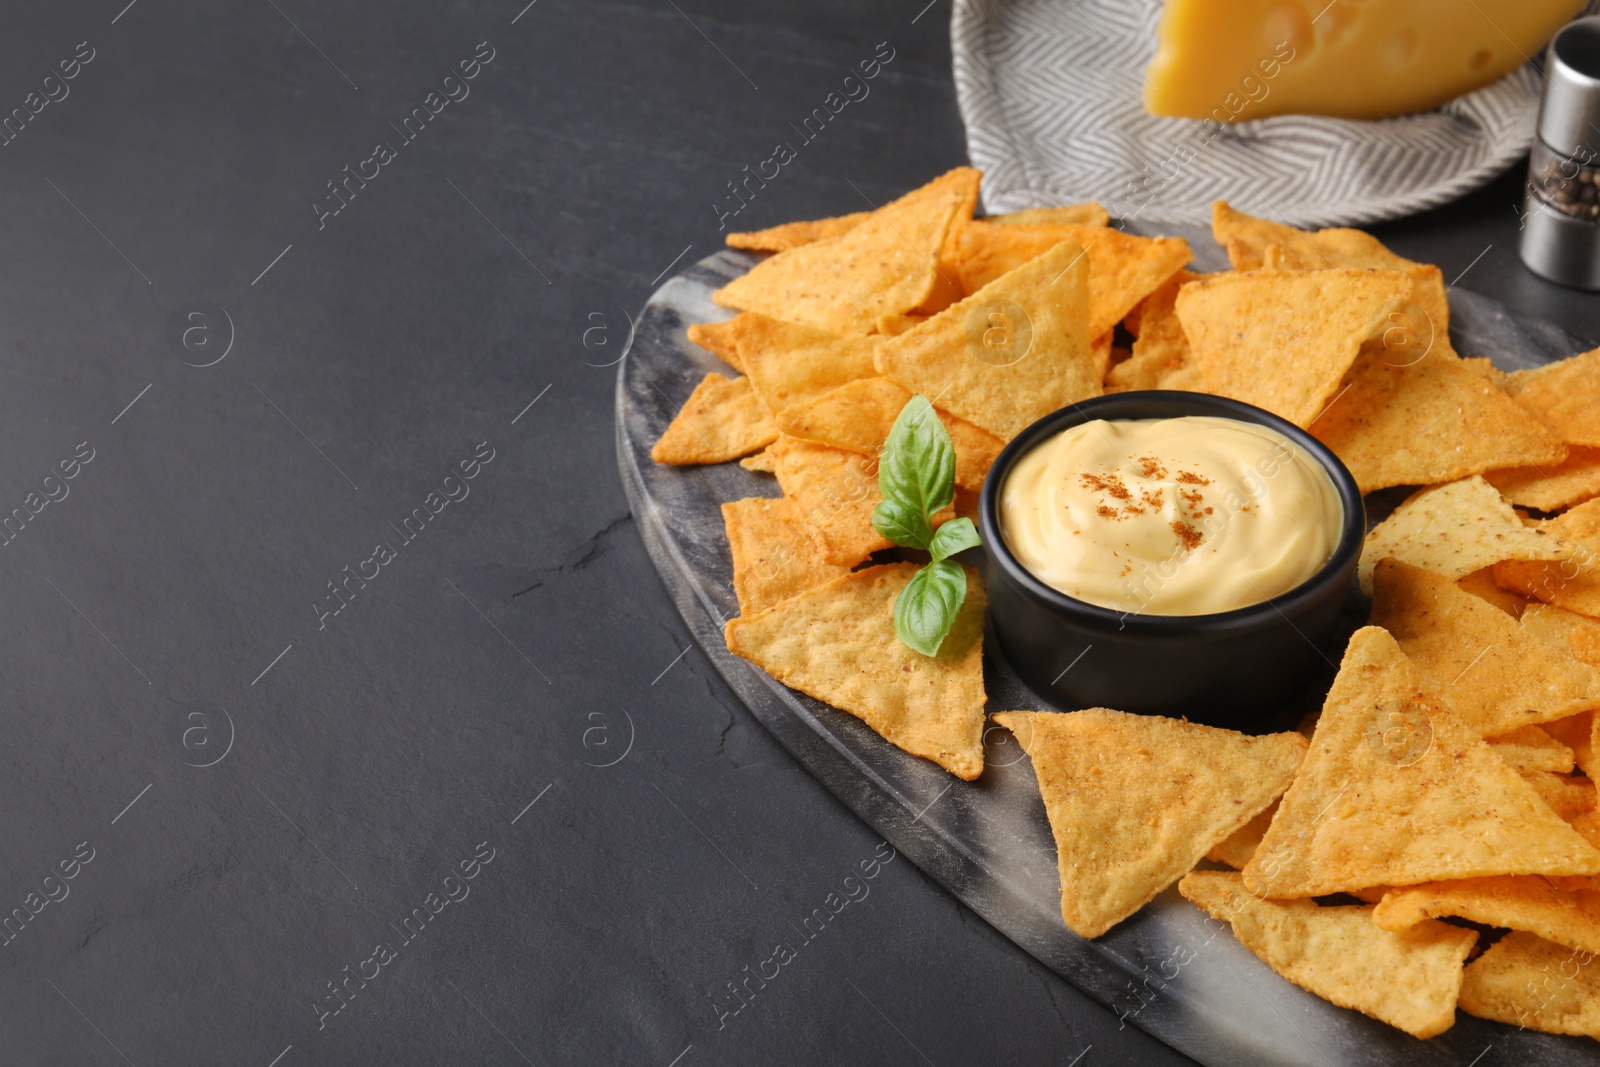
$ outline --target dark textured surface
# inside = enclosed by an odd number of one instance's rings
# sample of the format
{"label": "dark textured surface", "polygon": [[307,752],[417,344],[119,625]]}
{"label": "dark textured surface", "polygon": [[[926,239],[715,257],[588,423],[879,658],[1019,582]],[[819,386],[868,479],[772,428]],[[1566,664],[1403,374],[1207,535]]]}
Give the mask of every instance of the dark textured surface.
{"label": "dark textured surface", "polygon": [[[611,391],[627,319],[675,257],[711,251],[726,182],[759,160],[881,40],[897,50],[867,99],[846,109],[737,219],[740,226],[861,208],[962,160],[942,4],[886,4],[726,2],[334,5],[118,1],[12,8],[0,39],[0,109],[16,108],[85,39],[95,58],[0,151],[6,257],[0,287],[0,510],[41,508],[0,551],[1,909],[46,905],[0,948],[0,1060],[31,1064],[674,1063],[1065,1063],[1164,1063],[1180,1059],[1050,975],[901,860],[884,867],[866,898],[720,1030],[715,998],[873,853],[879,839],[796,766],[738,704],[691,645],[632,528],[615,471]],[[1457,270],[1494,244],[1462,282],[1600,337],[1600,308],[1519,274],[1512,181],[1434,219],[1392,227],[1398,249]],[[314,205],[347,163],[353,168],[483,40],[495,58],[321,230]],[[197,369],[168,338],[169,319],[207,302],[226,309],[236,338],[221,363]],[[409,544],[392,529],[485,440],[495,456]],[[481,842],[494,856],[410,942],[399,926]],[[316,605],[385,538],[398,552],[322,630]],[[327,983],[359,970],[381,942],[394,954],[338,1015]],[[95,457],[65,484],[42,480],[83,441]],[[69,882],[43,882],[83,841],[94,855]]]}

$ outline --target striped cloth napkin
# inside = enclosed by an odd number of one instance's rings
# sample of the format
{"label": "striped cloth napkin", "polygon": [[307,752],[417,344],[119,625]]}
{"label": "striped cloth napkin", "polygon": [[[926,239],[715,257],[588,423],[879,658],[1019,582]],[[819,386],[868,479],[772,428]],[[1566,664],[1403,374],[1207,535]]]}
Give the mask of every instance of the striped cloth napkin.
{"label": "striped cloth napkin", "polygon": [[1096,199],[1117,217],[1157,223],[1207,223],[1212,200],[1223,197],[1239,209],[1304,227],[1359,224],[1406,215],[1442,204],[1481,185],[1521,158],[1532,140],[1542,77],[1531,62],[1497,82],[1430,112],[1374,122],[1290,115],[1230,125],[1153,117],[1141,109],[1143,72],[1155,51],[1161,0],[955,0],[952,21],[954,73],[972,163],[984,171],[984,204],[989,213]]}

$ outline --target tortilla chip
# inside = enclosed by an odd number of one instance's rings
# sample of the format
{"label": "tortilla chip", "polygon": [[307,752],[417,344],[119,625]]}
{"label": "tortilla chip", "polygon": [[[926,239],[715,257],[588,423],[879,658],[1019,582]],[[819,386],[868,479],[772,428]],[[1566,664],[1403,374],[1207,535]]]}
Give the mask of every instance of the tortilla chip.
{"label": "tortilla chip", "polygon": [[1187,243],[1179,238],[1147,238],[1097,226],[1030,226],[1002,225],[980,220],[966,225],[961,249],[960,278],[964,292],[972,294],[1065,241],[1081,249],[1089,264],[1089,337],[1097,338],[1111,331],[1142,300],[1186,264],[1192,256]]}
{"label": "tortilla chip", "polygon": [[1491,471],[1484,476],[1513,504],[1545,511],[1558,511],[1600,496],[1600,448],[1574,446],[1568,449],[1567,459],[1559,463]]}
{"label": "tortilla chip", "polygon": [[[1522,775],[1550,808],[1592,846],[1600,850],[1600,813],[1596,809],[1596,790],[1593,778],[1535,771]],[[1564,891],[1600,890],[1600,876],[1558,876],[1550,879],[1551,884]],[[1592,763],[1592,726],[1591,732],[1584,734],[1585,760]],[[1574,717],[1574,724],[1591,720],[1589,715]]]}
{"label": "tortilla chip", "polygon": [[1530,411],[1554,433],[1569,443],[1600,449],[1600,376],[1600,348],[1545,366],[1511,373],[1508,391],[1516,401]]}
{"label": "tortilla chip", "polygon": [[[1527,596],[1589,616],[1600,617],[1600,499],[1580,505],[1537,527],[1537,532],[1556,538],[1562,550],[1554,556],[1560,562],[1502,562],[1495,565],[1494,574],[1498,584]],[[1508,560],[1552,557],[1507,557]]]}
{"label": "tortilla chip", "polygon": [[816,328],[747,312],[741,318],[747,321],[739,337],[740,354],[752,387],[771,413],[778,414],[791,405],[818,397],[851,381],[875,375],[874,358],[878,341],[864,337],[842,337]]}
{"label": "tortilla chip", "polygon": [[932,315],[917,311],[911,313],[886,316],[878,322],[877,334],[886,337],[897,336],[925,322]]}
{"label": "tortilla chip", "polygon": [[[808,401],[790,406],[778,415],[779,430],[795,438],[873,456],[879,454],[895,420],[914,394],[887,378],[873,377],[856,381]],[[950,435],[956,454],[955,484],[975,489],[981,488],[984,477],[1005,443],[984,430],[949,413],[937,413]]]}
{"label": "tortilla chip", "polygon": [[746,324],[747,315],[742,314],[724,322],[690,324],[687,329],[688,340],[695,344],[708,350],[741,374],[747,370],[738,352],[738,338]]}
{"label": "tortilla chip", "polygon": [[954,492],[952,508],[955,517],[962,517],[970,519],[976,526],[979,522],[978,511],[981,494],[979,490],[971,489],[957,485]]}
{"label": "tortilla chip", "polygon": [[1040,417],[1066,404],[1100,394],[1101,386],[1090,353],[1087,283],[1088,267],[1076,246],[1063,243],[901,336],[882,342],[876,359],[879,371],[913,392],[928,396],[935,404],[1006,440]]}
{"label": "tortilla chip", "polygon": [[1095,709],[1069,713],[1005,711],[992,717],[1011,730],[1031,759],[1058,849],[1064,921],[1079,936],[1095,938],[1135,912],[1188,871],[1211,848],[1221,843],[1271,804],[1287,786],[1307,747],[1303,738],[1293,733],[1254,736],[1167,718]]}
{"label": "tortilla chip", "polygon": [[1522,931],[1513,931],[1466,967],[1459,995],[1459,1008],[1475,1016],[1548,1033],[1577,1035],[1600,1039],[1600,964],[1589,954],[1558,945]]}
{"label": "tortilla chip", "polygon": [[893,423],[913,394],[884,377],[867,377],[790,406],[779,414],[778,423],[781,431],[795,438],[872,456],[878,455]]}
{"label": "tortilla chip", "polygon": [[1544,878],[1524,876],[1502,876],[1490,878],[1440,882],[1389,891],[1372,915],[1373,922],[1384,929],[1399,932],[1431,918],[1456,917],[1491,926],[1525,931],[1562,945],[1600,953],[1600,893],[1589,890],[1570,892],[1558,889]]}
{"label": "tortilla chip", "polygon": [[871,526],[871,514],[881,499],[877,479],[877,458],[795,440],[779,452],[774,461],[775,473],[785,496],[793,499],[799,521],[819,540],[826,562],[848,567],[858,564],[874,552],[893,546]]}
{"label": "tortilla chip", "polygon": [[1105,378],[1107,392],[1167,388],[1162,381],[1189,361],[1189,344],[1174,309],[1179,287],[1200,277],[1186,269],[1180,270],[1136,306],[1139,326],[1130,357],[1110,369]]}
{"label": "tortilla chip", "polygon": [[1254,853],[1278,809],[1277,800],[1226,839],[1214,847],[1206,854],[1206,858],[1214,862],[1224,864],[1237,870],[1242,869]]}
{"label": "tortilla chip", "polygon": [[1494,488],[1477,476],[1460,481],[1426,488],[1413,495],[1367,535],[1359,567],[1360,586],[1370,597],[1372,590],[1372,572],[1379,558],[1392,557],[1456,579],[1504,560],[1551,560],[1564,558],[1570,551],[1550,534],[1528,528]]}
{"label": "tortilla chip", "polygon": [[840,236],[856,227],[870,217],[873,212],[856,212],[842,216],[806,221],[793,222],[761,230],[729,233],[724,240],[729,247],[742,250],[764,252],[781,252],[826,239]]}
{"label": "tortilla chip", "polygon": [[774,255],[712,294],[717,304],[815,326],[840,335],[869,333],[886,316],[910,312],[932,296],[938,277],[938,259],[948,233],[965,201],[966,193],[951,173],[875,211],[870,218],[837,237],[815,241]]}
{"label": "tortilla chip", "polygon": [[[1263,251],[1258,269],[1277,271],[1297,269],[1296,260],[1279,245],[1270,245]],[[1321,269],[1318,267],[1310,269]]]}
{"label": "tortilla chip", "polygon": [[1494,605],[1514,618],[1520,618],[1527,607],[1537,602],[1513,592],[1501,588],[1494,582],[1492,566],[1474,571],[1457,580],[1458,587],[1467,592]]}
{"label": "tortilla chip", "polygon": [[1575,764],[1572,750],[1538,727],[1524,726],[1500,736],[1485,738],[1491,747],[1509,766],[1523,774],[1539,771],[1567,774],[1573,771]]}
{"label": "tortilla chip", "polygon": [[[939,255],[934,285],[928,297],[918,305],[912,314],[927,316],[935,315],[958,301],[965,295],[960,274],[962,253],[966,231],[972,224],[979,196],[981,173],[973,168],[957,168],[936,181],[959,192],[961,199]],[[885,332],[882,323],[879,332]]]}
{"label": "tortilla chip", "polygon": [[746,470],[764,473],[775,473],[775,455],[772,450],[773,446],[768,446],[767,448],[752,454],[740,460],[739,465]]}
{"label": "tortilla chip", "polygon": [[1600,621],[1555,606],[1533,603],[1522,614],[1523,630],[1569,651],[1582,662],[1592,667],[1600,668]]}
{"label": "tortilla chip", "polygon": [[1496,367],[1489,357],[1461,357],[1459,361],[1461,366],[1483,377],[1504,392],[1508,391],[1511,381],[1510,375]]}
{"label": "tortilla chip", "polygon": [[1552,812],[1522,777],[1508,767],[1476,734],[1422,691],[1418,677],[1393,637],[1378,626],[1356,631],[1324,705],[1308,754],[1255,855],[1242,872],[1251,890],[1267,897],[1305,897],[1381,885],[1398,886],[1441,880],[1507,874],[1575,875],[1600,873],[1600,854]]}
{"label": "tortilla chip", "polygon": [[1572,750],[1576,764],[1590,779],[1595,778],[1600,769],[1596,762],[1595,717],[1592,712],[1585,712],[1571,717],[1546,723],[1544,728],[1552,737]]}
{"label": "tortilla chip", "polygon": [[1004,225],[1045,226],[1071,225],[1105,227],[1109,224],[1110,216],[1104,207],[1094,201],[1079,204],[1056,207],[1026,209],[990,217],[984,221]]}
{"label": "tortilla chip", "polygon": [[[1309,232],[1239,213],[1220,200],[1213,204],[1213,234],[1226,251],[1235,270],[1250,271],[1266,268],[1306,271],[1343,268],[1396,271],[1407,274],[1414,284],[1410,305],[1401,311],[1403,325],[1421,349],[1448,348],[1448,305],[1442,274],[1436,266],[1413,261],[1392,252],[1373,236],[1357,229],[1338,228]],[[1268,249],[1275,247],[1275,254],[1268,263]]]}
{"label": "tortilla chip", "polygon": [[1191,349],[1191,357],[1213,392],[1261,406],[1305,428],[1311,424],[1334,396],[1365,341],[1384,326],[1390,314],[1400,309],[1412,290],[1409,278],[1396,272],[1335,270],[1214,275],[1183,286],[1174,305]]}
{"label": "tortilla chip", "polygon": [[1457,997],[1463,981],[1461,965],[1478,940],[1476,932],[1426,920],[1398,933],[1372,923],[1373,908],[1362,906],[1321,907],[1309,900],[1274,901],[1259,899],[1247,891],[1240,875],[1231,872],[1193,871],[1178,884],[1180,893],[1217,919],[1231,923],[1236,939],[1281,976],[1334,1004],[1361,1012],[1422,1039],[1436,1035],[1453,1026]]}
{"label": "tortilla chip", "polygon": [[1311,234],[1287,225],[1259,218],[1237,211],[1224,201],[1216,200],[1212,209],[1212,229],[1215,240],[1222,245],[1235,271],[1254,271],[1262,268],[1267,249],[1276,245],[1280,257],[1296,265],[1297,269],[1325,269],[1341,266],[1316,244]]}
{"label": "tortilla chip", "polygon": [[[1580,775],[1567,775],[1548,772],[1524,772],[1524,779],[1532,785],[1547,805],[1569,824],[1576,824],[1582,817],[1596,813],[1596,788],[1593,778]],[[1555,738],[1557,731],[1551,729],[1552,723],[1542,727]],[[1586,831],[1579,831],[1596,846],[1600,846]],[[1576,716],[1574,722],[1582,720],[1586,716]],[[1575,763],[1578,754],[1574,749]],[[1600,877],[1595,882],[1600,886]]]}
{"label": "tortilla chip", "polygon": [[1450,481],[1503,467],[1559,463],[1567,451],[1565,444],[1534,421],[1515,402],[1481,376],[1469,370],[1447,349],[1437,349],[1417,358],[1374,339],[1365,344],[1335,398],[1308,429],[1337,453],[1355,476],[1363,494],[1398,485],[1423,485]]}
{"label": "tortilla chip", "polygon": [[1158,380],[1158,388],[1166,390],[1208,392],[1208,385],[1199,367],[1191,360],[1162,373]]}
{"label": "tortilla chip", "polygon": [[793,499],[750,498],[722,504],[722,512],[733,565],[733,583],[743,616],[749,616],[847,572],[850,568],[829,564],[822,557],[820,547],[796,517]]}
{"label": "tortilla chip", "polygon": [[962,779],[975,780],[983,770],[982,734],[986,698],[983,685],[982,642],[986,597],[980,574],[967,568],[967,596],[936,657],[926,657],[901,643],[895,634],[892,611],[894,601],[921,565],[899,562],[853,572],[802,593],[756,615],[729,621],[725,630],[729,650],[764,669],[776,680],[858,717],[888,741],[908,752],[931,760]]}
{"label": "tortilla chip", "polygon": [[714,372],[707,375],[694,390],[652,449],[651,456],[654,462],[679,465],[719,463],[738,458],[763,448],[777,438],[777,429],[744,377],[729,379]]}
{"label": "tortilla chip", "polygon": [[1388,557],[1377,564],[1371,624],[1386,628],[1398,643],[1425,686],[1466,724],[1483,737],[1498,737],[1524,726],[1563,718],[1600,707],[1600,672],[1525,629],[1506,613],[1460,589],[1450,578]]}
{"label": "tortilla chip", "polygon": [[1113,335],[1110,331],[1093,340],[1090,347],[1090,356],[1091,364],[1098,380],[1102,382],[1111,365],[1113,349]]}
{"label": "tortilla chip", "polygon": [[955,465],[954,480],[958,489],[979,490],[1005,442],[987,431],[956,416],[940,410],[938,414],[950,434],[955,452]]}

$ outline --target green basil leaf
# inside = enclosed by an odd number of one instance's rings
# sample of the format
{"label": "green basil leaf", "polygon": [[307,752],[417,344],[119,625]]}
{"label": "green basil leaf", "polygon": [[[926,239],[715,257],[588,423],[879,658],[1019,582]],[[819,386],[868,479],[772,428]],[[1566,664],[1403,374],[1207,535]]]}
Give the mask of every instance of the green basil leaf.
{"label": "green basil leaf", "polygon": [[928,550],[935,562],[942,561],[966,549],[978,546],[980,542],[978,534],[970,518],[963,517],[948,521],[938,528],[928,545]]}
{"label": "green basil leaf", "polygon": [[900,640],[915,651],[930,657],[936,655],[957,616],[967,591],[965,570],[959,564],[943,561],[929,564],[917,573],[897,597],[893,612],[896,632]]}
{"label": "green basil leaf", "polygon": [[901,501],[884,500],[877,504],[872,515],[872,526],[882,536],[900,546],[927,550],[934,537],[927,515],[914,505]]}
{"label": "green basil leaf", "polygon": [[[950,437],[927,398],[917,394],[907,403],[897,418],[880,455],[879,488],[884,501],[910,505],[929,517],[950,505],[953,497],[955,457]],[[927,541],[906,547],[925,547]]]}

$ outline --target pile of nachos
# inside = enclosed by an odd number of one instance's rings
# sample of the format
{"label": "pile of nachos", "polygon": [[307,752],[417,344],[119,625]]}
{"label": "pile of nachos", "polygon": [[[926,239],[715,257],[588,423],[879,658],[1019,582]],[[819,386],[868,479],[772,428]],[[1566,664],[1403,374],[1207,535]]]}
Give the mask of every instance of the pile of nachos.
{"label": "pile of nachos", "polygon": [[774,477],[780,496],[758,494],[722,505],[740,616],[726,623],[727,647],[784,684],[859,718],[890,743],[971,782],[984,773],[983,582],[968,567],[968,597],[935,656],[897,641],[890,609],[919,564],[873,529],[879,454],[896,418],[917,394],[930,400],[954,447],[954,497],[932,522],[972,516],[988,469],[1005,443],[1040,416],[1085,398],[1134,389],[1200,390],[1256,404],[1304,428],[1339,454],[1364,491],[1414,489],[1368,536],[1358,575],[1371,615],[1349,640],[1321,706],[1294,731],[1255,735],[1111,709],[994,712],[1029,755],[1057,849],[1063,921],[1081,937],[1099,937],[1173,885],[1280,975],[1317,995],[1425,1039],[1451,1027],[1457,1010],[1527,1028],[1600,1038],[1600,735],[1600,350],[1514,373],[1451,346],[1446,288],[1438,267],[1405,259],[1358,229],[1299,230],[1215,204],[1212,229],[1232,269],[1196,274],[1185,240],[1123,233],[1095,203],[976,218],[980,173],[961,167],[873,211],[729,235],[728,245],[766,256],[713,296],[731,318],[689,326],[688,337],[728,365],[697,384],[651,452],[661,464],[738,463]]}

